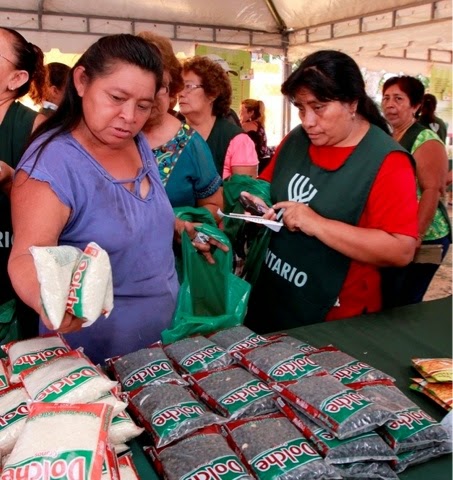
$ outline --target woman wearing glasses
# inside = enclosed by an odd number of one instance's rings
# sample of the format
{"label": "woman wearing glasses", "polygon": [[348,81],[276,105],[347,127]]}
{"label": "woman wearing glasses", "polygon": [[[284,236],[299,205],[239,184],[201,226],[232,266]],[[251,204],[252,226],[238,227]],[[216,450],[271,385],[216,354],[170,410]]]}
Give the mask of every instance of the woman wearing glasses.
{"label": "woman wearing glasses", "polygon": [[240,127],[234,125],[225,118],[230,109],[232,98],[232,90],[230,81],[222,66],[208,58],[196,56],[183,63],[183,71],[184,87],[179,94],[179,105],[181,113],[185,116],[189,125],[197,131],[206,141],[211,149],[218,172],[224,179],[234,174],[248,175],[253,177],[257,176],[258,159],[253,141],[249,137]]}
{"label": "woman wearing glasses", "polygon": [[205,207],[217,220],[217,210],[223,206],[222,190],[221,186],[222,180],[216,170],[210,149],[203,138],[192,128],[169,113],[171,98],[175,97],[184,87],[181,74],[182,68],[174,53],[170,41],[166,38],[151,32],[140,32],[139,36],[158,48],[161,54],[164,66],[163,85],[157,95],[148,120],[144,126],[143,130],[157,160],[160,176],[173,207]]}
{"label": "woman wearing glasses", "polygon": [[7,273],[7,264],[12,245],[12,229],[9,198],[14,170],[18,163],[31,133],[46,117],[30,109],[16,100],[28,93],[32,86],[37,95],[42,95],[45,82],[45,72],[43,64],[43,52],[36,46],[26,41],[24,37],[14,30],[6,28],[0,28],[0,213],[0,305],[16,300],[16,307],[23,337],[33,335],[37,332],[37,316],[17,300]]}

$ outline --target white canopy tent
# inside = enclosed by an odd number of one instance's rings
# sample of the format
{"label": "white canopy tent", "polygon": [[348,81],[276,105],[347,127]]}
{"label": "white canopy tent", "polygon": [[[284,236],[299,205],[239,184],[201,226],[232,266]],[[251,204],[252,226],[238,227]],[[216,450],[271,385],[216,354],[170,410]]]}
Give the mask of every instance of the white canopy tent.
{"label": "white canopy tent", "polygon": [[320,48],[331,48],[341,50],[353,56],[361,66],[378,70],[391,64],[410,74],[426,73],[432,64],[452,64],[452,0],[193,0],[19,0],[0,0],[0,25],[16,29],[47,52],[54,46],[64,52],[81,52],[101,35],[124,32],[135,33],[142,30],[154,30],[171,38],[177,51],[182,51],[189,55],[193,53],[195,43],[214,44],[228,47],[282,54],[292,61]]}
{"label": "white canopy tent", "polygon": [[[46,52],[56,48],[65,53],[81,53],[98,38],[104,35],[118,33],[137,33],[144,30],[151,30],[171,38],[175,51],[190,56],[194,54],[196,44],[204,44],[255,52],[281,55],[284,61],[284,77],[289,72],[292,62],[316,50],[328,48],[344,51],[353,57],[360,66],[368,70],[428,75],[434,65],[452,65],[452,0],[197,0],[0,0],[0,25],[18,30],[30,41],[38,45]],[[282,121],[282,132],[287,132],[290,122],[290,107],[285,104]]]}

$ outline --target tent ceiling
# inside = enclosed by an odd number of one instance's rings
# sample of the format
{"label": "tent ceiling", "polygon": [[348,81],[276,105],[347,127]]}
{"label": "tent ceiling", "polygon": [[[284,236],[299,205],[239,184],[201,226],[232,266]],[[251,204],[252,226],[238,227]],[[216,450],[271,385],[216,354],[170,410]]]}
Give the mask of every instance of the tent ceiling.
{"label": "tent ceiling", "polygon": [[153,29],[177,42],[214,44],[285,54],[292,60],[321,48],[331,48],[343,50],[356,58],[382,60],[399,59],[405,62],[452,63],[452,0],[378,0],[212,0],[86,0],[0,0],[0,25],[16,28],[30,38],[36,39],[38,33],[42,41],[36,42],[45,49],[43,38],[65,51],[82,51],[97,37],[108,33],[130,32]]}

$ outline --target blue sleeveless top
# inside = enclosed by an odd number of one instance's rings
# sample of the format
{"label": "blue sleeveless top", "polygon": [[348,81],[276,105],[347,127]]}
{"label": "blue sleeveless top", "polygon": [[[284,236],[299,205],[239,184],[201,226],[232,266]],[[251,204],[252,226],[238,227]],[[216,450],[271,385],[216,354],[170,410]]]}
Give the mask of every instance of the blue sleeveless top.
{"label": "blue sleeveless top", "polygon": [[[37,163],[33,166],[36,159],[35,148],[47,137],[41,136],[29,147],[18,167],[28,173],[31,178],[47,182],[63,204],[71,209],[70,217],[59,239],[59,245],[71,245],[83,249],[92,240],[108,252],[112,267],[114,291],[114,309],[108,318],[101,317],[94,324],[75,333],[64,335],[72,347],[83,346],[86,354],[96,363],[103,363],[105,358],[132,352],[160,339],[160,332],[169,326],[175,306],[179,286],[175,270],[172,246],[174,227],[174,216],[170,203],[160,180],[156,162],[145,138],[140,133],[135,140],[144,165],[135,179],[118,181],[114,178],[77,142],[69,132],[52,140],[44,149]],[[146,198],[139,197],[140,182],[148,176],[151,186]],[[134,191],[127,190],[122,183],[135,183]],[[47,331],[42,323],[40,332]]]}

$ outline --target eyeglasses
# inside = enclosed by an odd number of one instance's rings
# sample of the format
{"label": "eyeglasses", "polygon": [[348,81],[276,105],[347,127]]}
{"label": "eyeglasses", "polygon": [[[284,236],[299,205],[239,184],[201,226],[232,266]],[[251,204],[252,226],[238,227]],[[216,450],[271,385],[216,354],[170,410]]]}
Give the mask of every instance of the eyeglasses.
{"label": "eyeglasses", "polygon": [[6,57],[4,55],[0,54],[0,57],[4,59],[10,63],[15,67],[18,68],[18,67],[14,62],[10,60]]}
{"label": "eyeglasses", "polygon": [[196,89],[205,87],[201,84],[186,84],[183,89],[183,91],[189,93],[195,90]]}

